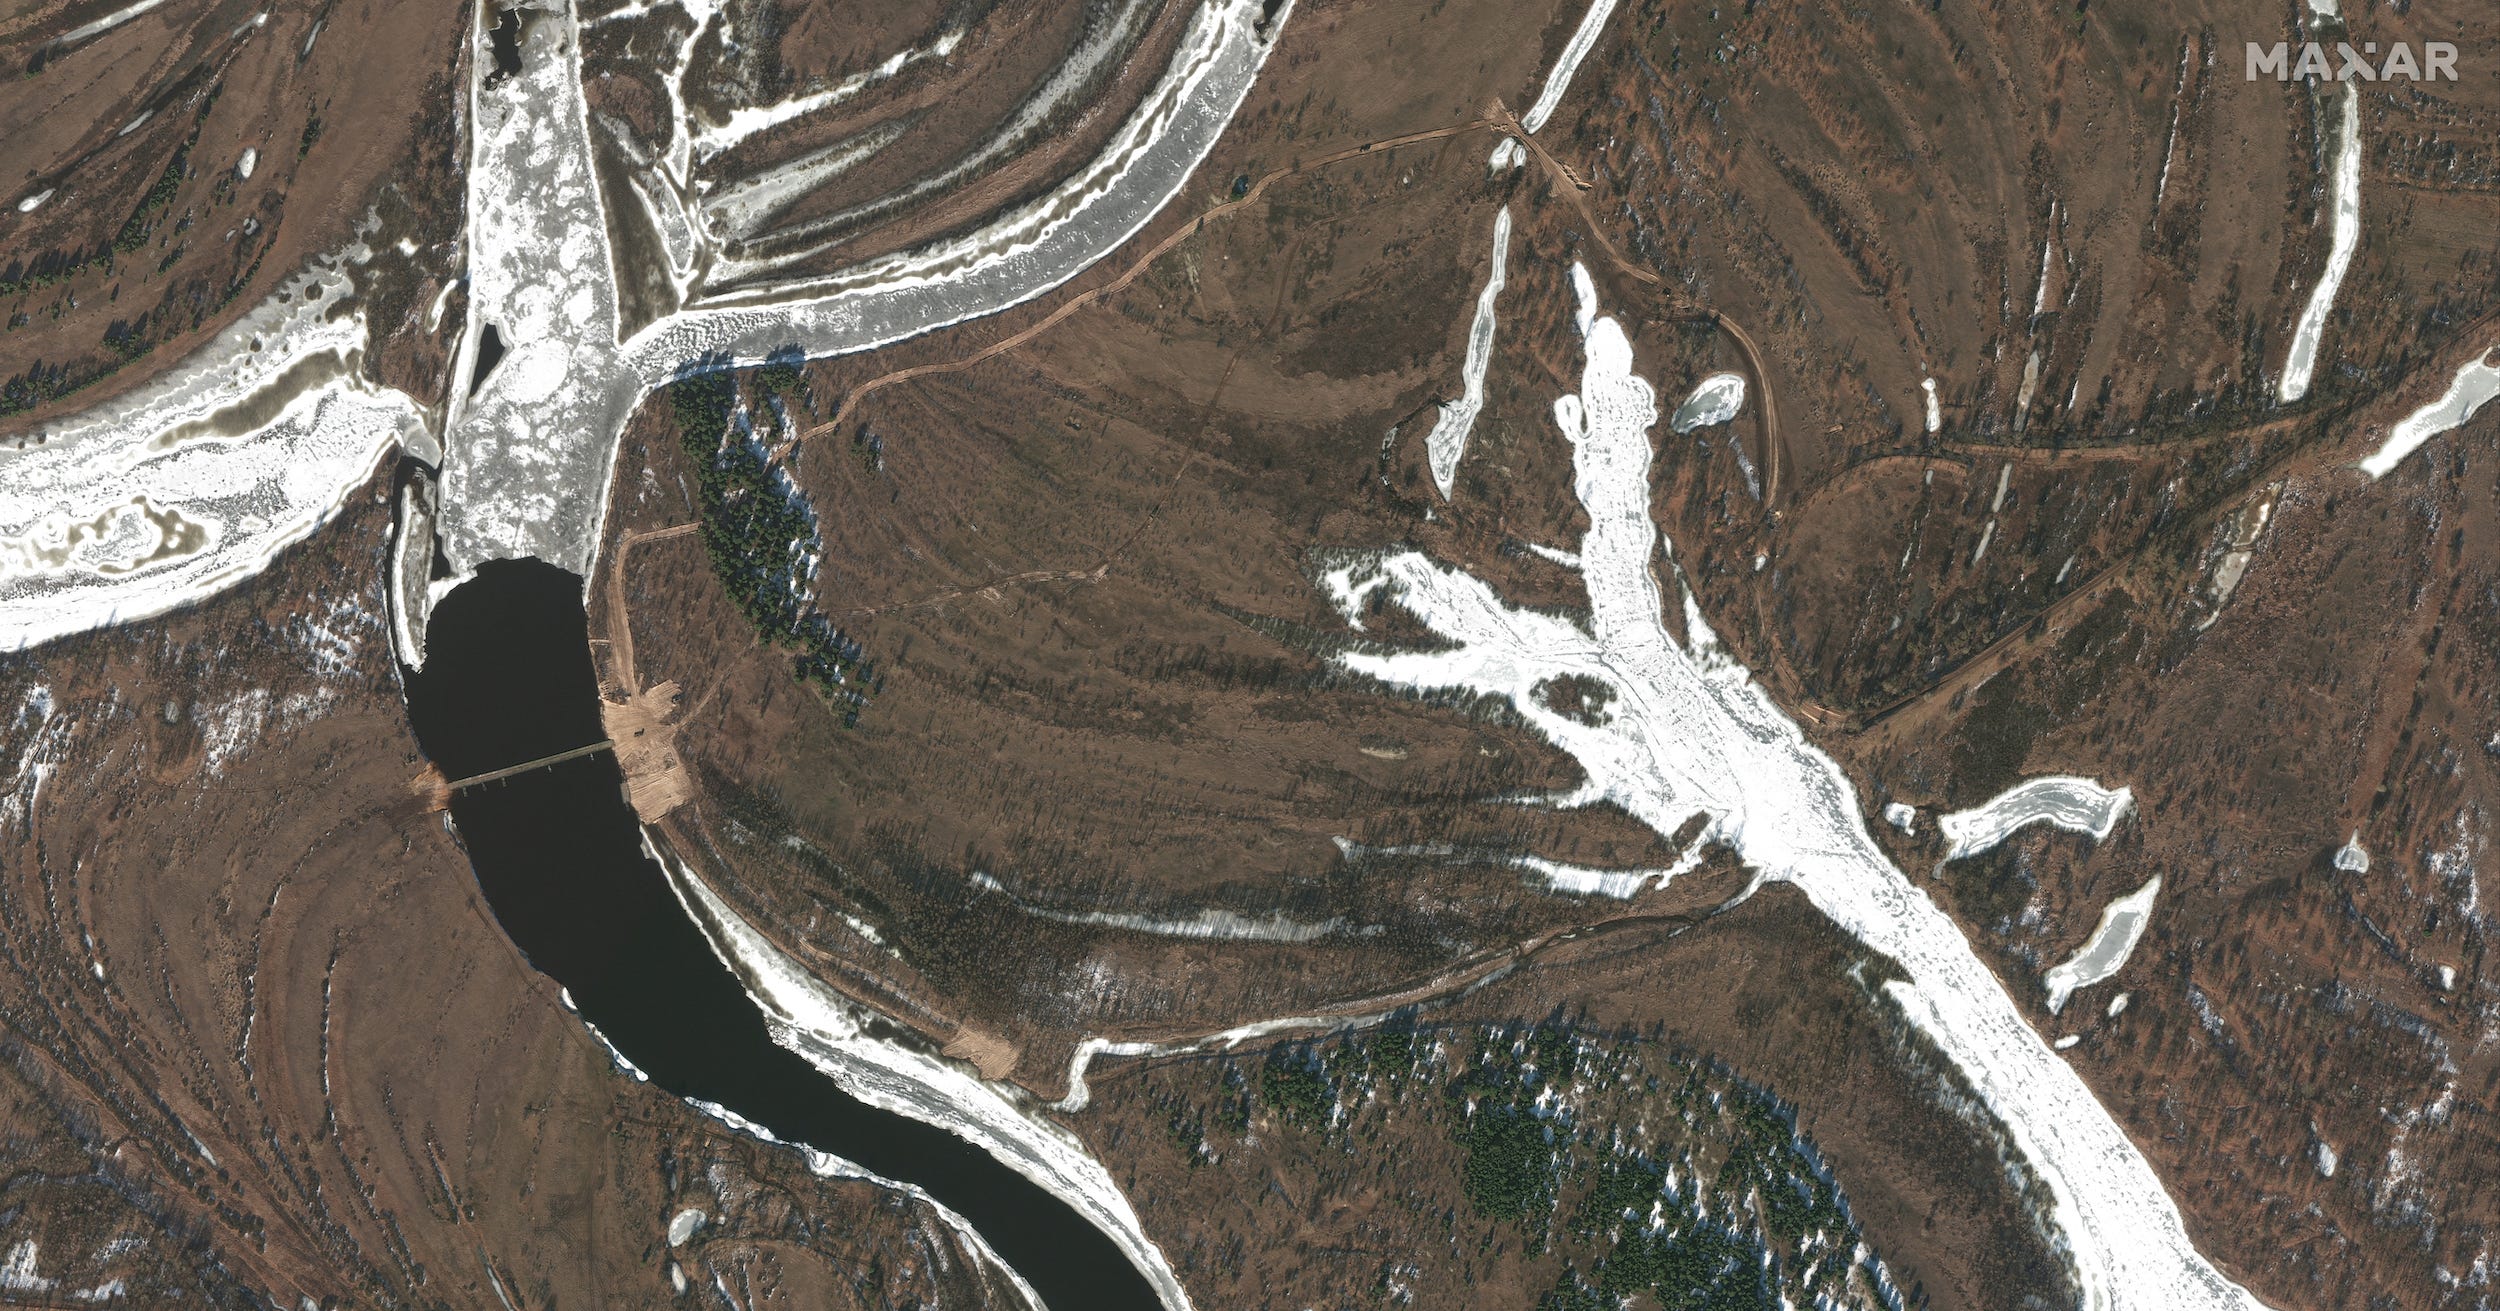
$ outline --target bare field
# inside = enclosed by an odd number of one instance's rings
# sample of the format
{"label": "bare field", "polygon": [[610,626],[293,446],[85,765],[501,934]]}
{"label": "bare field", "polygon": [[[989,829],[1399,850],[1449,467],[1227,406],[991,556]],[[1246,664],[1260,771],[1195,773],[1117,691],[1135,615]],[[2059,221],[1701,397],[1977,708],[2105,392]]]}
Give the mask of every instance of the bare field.
{"label": "bare field", "polygon": [[[1510,799],[1572,784],[1577,770],[1491,707],[1396,702],[1324,673],[1348,630],[1312,584],[1332,548],[1410,542],[1537,606],[1583,608],[1577,576],[1532,548],[1571,549],[1584,529],[1548,406],[1576,375],[1567,271],[1586,261],[1668,407],[1715,370],[1749,380],[1734,423],[1658,440],[1657,515],[1705,616],[1866,789],[1922,808],[1920,837],[1882,833],[1909,870],[1934,867],[1933,817],[2030,774],[2072,771],[2135,787],[2140,809],[2108,844],[2033,834],[1925,880],[2152,1158],[2210,1256],[2276,1306],[2440,1298],[2488,1241],[2468,1194],[2489,1146],[2474,1117],[2481,920],[2456,909],[2454,846],[2484,821],[2479,673],[2402,674],[2441,588],[2475,614],[2480,538],[2445,539],[2464,488],[2435,446],[2444,491],[2408,516],[2378,511],[2416,498],[2341,470],[2467,348],[2492,307],[2488,205],[2467,173],[2489,89],[2474,81],[2369,104],[2364,237],[2303,406],[2273,405],[2290,325],[2324,261],[2321,116],[2301,89],[2239,80],[2238,33],[2272,34],[2275,13],[1935,9],[1883,25],[1850,11],[1638,8],[1618,17],[1541,142],[1591,187],[1528,167],[1488,176],[1487,107],[1523,104],[1577,14],[1555,14],[1534,60],[1497,64],[1440,44],[1494,16],[1308,5],[1213,161],[1147,235],[1048,303],[806,373],[791,467],[822,527],[815,603],[873,666],[856,728],[785,676],[786,653],[747,643],[692,539],[641,555],[595,625],[630,624],[642,679],[685,683],[682,744],[702,781],[681,825],[726,883],[828,977],[950,1039],[1049,1096],[1078,1037],[1178,1038],[1277,1014],[1356,1015],[1445,993],[1507,944],[1543,943],[1498,985],[1428,1013],[1528,1019],[1559,1004],[1596,1026],[1659,1021],[1803,1105],[1878,1248],[1915,1267],[1939,1305],[2000,1305],[2028,1223],[2005,1195],[1938,1231],[1927,1203],[1991,1169],[1983,1124],[1888,1141],[1884,1115],[1943,1115],[1911,1052],[1835,1067],[1815,1025],[1876,1023],[1827,960],[1785,1009],[1660,1011],[1646,980],[1671,957],[1706,976],[1763,950],[1754,909],[1713,915],[1734,869],[1625,907],[1551,894],[1503,858],[1528,854],[1616,870],[1660,867],[1678,847],[1610,813],[1536,811]],[[1185,1244],[1305,1252],[1313,1288],[1344,1280],[1333,1202],[1215,1232],[1183,1217],[1240,1210],[1144,1144],[1173,1091],[1133,1092],[1109,1066],[1078,1125],[1142,1168],[1142,1205]],[[1425,476],[1422,435],[1452,395],[1496,209],[1517,220],[1483,410],[1447,503]],[[2165,876],[2152,930],[2124,972],[2050,1017],[2039,980],[2114,895]],[[647,416],[619,465],[619,533],[692,518],[677,433]],[[2325,856],[2356,821],[2396,859],[2410,901],[2331,869]],[[1577,948],[1571,927],[1630,915],[1674,946]],[[2433,731],[2404,709],[2417,682],[2459,707]],[[1414,640],[1395,611],[1377,611],[1354,640]],[[1925,433],[1923,379],[1936,379],[1941,430]],[[2375,758],[2313,744],[2385,741]],[[2375,551],[2385,582],[2345,576]],[[2411,40],[2449,21],[2417,10]]]}
{"label": "bare field", "polygon": [[0,428],[17,438],[44,417],[87,406],[176,359],[275,290],[281,280],[361,236],[376,255],[357,276],[377,345],[365,362],[371,377],[427,395],[441,390],[440,365],[422,322],[438,291],[459,273],[461,117],[456,111],[466,6],[213,5],[154,8],[74,43],[59,40],[127,6],[87,3],[41,6],[0,23],[0,40],[24,54],[0,96],[0,133],[12,146],[0,226]]}
{"label": "bare field", "polygon": [[[10,1164],[0,1247],[32,1263],[7,1300],[77,1306],[96,1290],[129,1305],[497,1305],[675,1306],[673,1275],[823,1307],[882,1307],[913,1298],[953,1305],[1016,1304],[977,1280],[957,1238],[925,1206],[880,1185],[812,1176],[800,1154],[739,1135],[626,1075],[496,927],[457,843],[408,787],[423,763],[408,732],[380,616],[384,511],[370,496],[248,588],[139,632],[70,640],[0,666],[0,921],[6,924],[0,1003],[8,1028],[0,1107]],[[686,1207],[706,1214],[687,1242],[671,1247],[666,1231]]]}

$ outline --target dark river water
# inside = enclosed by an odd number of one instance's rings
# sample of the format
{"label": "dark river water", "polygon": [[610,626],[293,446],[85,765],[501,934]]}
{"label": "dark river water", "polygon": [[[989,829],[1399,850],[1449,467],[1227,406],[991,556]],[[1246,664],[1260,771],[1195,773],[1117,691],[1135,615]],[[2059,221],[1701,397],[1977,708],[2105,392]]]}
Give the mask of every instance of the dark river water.
{"label": "dark river water", "polygon": [[[1057,1311],[1147,1311],[1160,1305],[1144,1278],[1107,1236],[1049,1193],[964,1140],[927,1124],[868,1106],[844,1093],[803,1059],[770,1041],[762,1015],[696,928],[645,853],[612,756],[600,754],[463,792],[451,810],[486,897],[505,931],[539,969],[564,985],[581,1013],[661,1089],[719,1104],[791,1141],[803,1142],[885,1176],[918,1185],[959,1214]],[[466,777],[602,739],[579,577],[536,561],[489,563],[442,601],[429,620],[426,668],[408,678],[412,722],[421,743],[448,778]]]}

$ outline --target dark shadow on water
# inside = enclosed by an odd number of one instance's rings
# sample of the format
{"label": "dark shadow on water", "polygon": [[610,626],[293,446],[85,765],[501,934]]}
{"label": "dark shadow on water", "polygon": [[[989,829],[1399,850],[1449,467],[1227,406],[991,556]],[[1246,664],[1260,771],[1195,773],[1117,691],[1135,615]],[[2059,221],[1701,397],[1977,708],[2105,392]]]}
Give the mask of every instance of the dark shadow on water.
{"label": "dark shadow on water", "polygon": [[473,398],[504,354],[506,349],[496,325],[489,323],[483,326],[468,393]]}
{"label": "dark shadow on water", "polygon": [[[770,1041],[760,1012],[713,953],[645,853],[612,756],[602,754],[465,792],[452,809],[483,890],[502,927],[538,968],[565,986],[582,1014],[662,1089],[726,1106],[787,1140],[807,1143],[890,1178],[915,1183],[960,1214],[1057,1311],[1143,1311],[1160,1306],[1149,1285],[1107,1236],[1049,1193],[959,1137],[852,1099],[799,1057]],[[426,668],[408,679],[412,723],[423,747],[449,778],[469,776],[597,741],[602,737],[578,577],[536,561],[490,563],[445,598],[429,620]]]}
{"label": "dark shadow on water", "polygon": [[521,16],[517,8],[502,8],[497,11],[497,20],[490,30],[491,49],[498,79],[515,75],[522,71],[522,60],[520,48]]}

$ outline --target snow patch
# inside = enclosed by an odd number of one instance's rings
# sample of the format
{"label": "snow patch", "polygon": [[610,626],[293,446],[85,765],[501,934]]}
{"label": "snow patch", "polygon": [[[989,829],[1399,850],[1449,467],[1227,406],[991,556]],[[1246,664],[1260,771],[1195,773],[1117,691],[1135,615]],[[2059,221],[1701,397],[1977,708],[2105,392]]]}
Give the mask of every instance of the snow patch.
{"label": "snow patch", "polygon": [[2026,780],[1973,809],[1946,814],[1939,819],[1939,827],[1949,844],[1946,861],[1984,853],[2021,828],[2043,822],[2071,831],[2088,834],[2096,842],[2105,841],[2133,802],[2131,788],[2105,789],[2093,780],[2071,776],[2043,776]]}
{"label": "snow patch", "polygon": [[2324,271],[2298,321],[2278,392],[2281,403],[2300,401],[2309,388],[2320,338],[2342,281],[2352,261],[2359,239],[2362,148],[2359,139],[2358,89],[2349,80],[2343,84],[2340,137],[2330,166],[2333,213],[2329,255]]}
{"label": "snow patch", "polygon": [[966,1139],[1061,1199],[1114,1239],[1173,1311],[1187,1311],[1190,1299],[1118,1184],[1077,1137],[1023,1103],[1011,1086],[990,1083],[955,1062],[870,1035],[871,1014],[821,983],[759,932],[695,875],[646,841],[646,851],[666,870],[672,888],[714,950],[763,1013],[773,1040],[804,1058],[849,1094],[881,1109],[923,1120]]}
{"label": "snow patch", "polygon": [[1731,372],[1720,372],[1704,378],[1674,412],[1670,420],[1671,430],[1680,435],[1688,434],[1700,428],[1731,421],[1739,413],[1745,396],[1746,384],[1743,375]]}
{"label": "snow patch", "polygon": [[2379,450],[2360,462],[2360,466],[2373,480],[2384,476],[2409,455],[2432,438],[2463,425],[2500,392],[2500,362],[2489,352],[2462,365],[2441,397],[2415,411],[2396,424]]}
{"label": "snow patch", "polygon": [[2074,991],[2111,979],[2124,966],[2148,924],[2153,903],[2161,886],[2162,878],[2157,875],[2132,894],[2113,900],[2104,908],[2093,934],[2074,955],[2047,971],[2043,979],[2048,993],[2047,1007],[2051,1014],[2059,1014]]}
{"label": "snow patch", "polygon": [[[2074,1258],[2086,1304],[2103,1308],[2248,1308],[2259,1304],[2197,1254],[2159,1177],[2074,1070],[2032,1028],[1952,919],[1883,856],[1866,830],[1851,783],[1717,642],[1688,591],[1682,596],[1689,640],[1678,643],[1663,621],[1656,526],[1649,514],[1655,394],[1632,370],[1631,344],[1617,321],[1600,314],[1586,269],[1574,269],[1585,358],[1579,393],[1556,403],[1555,418],[1572,448],[1576,492],[1590,520],[1581,550],[1589,623],[1508,604],[1481,580],[1410,549],[1379,550],[1368,567],[1325,575],[1341,610],[1379,598],[1398,604],[1444,641],[1437,650],[1348,649],[1333,658],[1344,669],[1406,692],[1452,691],[1506,699],[1525,726],[1576,758],[1587,778],[1554,805],[1614,804],[1664,835],[1700,815],[1706,839],[1733,847],[1764,879],[1792,882],[1842,930],[1899,963],[1907,978],[1885,985],[1885,995],[1959,1069],[2002,1123],[2051,1198],[2050,1217]],[[1616,715],[1591,725],[1548,708],[1532,693],[1542,681],[1569,675],[1614,689]]]}
{"label": "snow patch", "polygon": [[1506,255],[1511,229],[1511,216],[1507,205],[1496,214],[1489,275],[1476,303],[1462,371],[1462,396],[1456,403],[1441,405],[1435,424],[1426,439],[1428,461],[1434,482],[1444,501],[1450,498],[1454,476],[1474,424],[1483,407],[1485,383],[1496,332],[1495,302],[1504,286]]}

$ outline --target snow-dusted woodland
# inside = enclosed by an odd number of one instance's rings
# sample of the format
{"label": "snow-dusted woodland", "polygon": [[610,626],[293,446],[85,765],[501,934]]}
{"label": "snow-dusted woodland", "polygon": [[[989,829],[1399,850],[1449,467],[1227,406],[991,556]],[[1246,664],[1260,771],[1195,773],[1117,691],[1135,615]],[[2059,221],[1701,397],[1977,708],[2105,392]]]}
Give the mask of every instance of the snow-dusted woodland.
{"label": "snow-dusted woodland", "polygon": [[1450,496],[1455,473],[1484,402],[1485,383],[1496,332],[1496,301],[1504,286],[1507,251],[1511,229],[1511,214],[1507,206],[1498,211],[1493,229],[1491,258],[1487,280],[1477,299],[1462,368],[1462,395],[1457,401],[1440,404],[1435,424],[1426,437],[1428,461],[1434,483],[1445,500]]}
{"label": "snow-dusted woodland", "polygon": [[2277,395],[2284,404],[2302,400],[2309,388],[2321,335],[2357,248],[2361,224],[2360,201],[2363,148],[2359,133],[2359,102],[2357,89],[2349,80],[2342,85],[2340,131],[2329,168],[2332,209],[2330,248],[2326,265],[2299,318]]}
{"label": "snow-dusted woodland", "polygon": [[420,408],[400,393],[368,384],[360,375],[366,332],[352,277],[365,252],[359,248],[288,280],[276,295],[151,382],[101,406],[33,429],[21,442],[0,446],[0,648],[19,648],[99,626],[151,617],[222,590],[262,570],[280,550],[312,532],[372,476],[384,454],[423,429]]}
{"label": "snow-dusted woodland", "polygon": [[1954,860],[1984,853],[2021,828],[2042,822],[2091,836],[2095,842],[2105,841],[2133,802],[2131,788],[2106,789],[2093,780],[2070,776],[2044,776],[2027,779],[1975,808],[1941,816],[1937,824],[1950,845],[1945,860]]}
{"label": "snow-dusted woodland", "polygon": [[[1650,514],[1650,431],[1659,418],[1654,390],[1634,372],[1631,346],[1619,323],[1600,314],[1592,279],[1574,267],[1586,361],[1580,392],[1556,401],[1555,420],[1573,451],[1576,493],[1591,522],[1579,551],[1590,604],[1590,625],[1505,603],[1485,582],[1410,549],[1388,549],[1320,576],[1341,609],[1355,609],[1380,593],[1449,644],[1420,652],[1357,642],[1337,659],[1344,668],[1400,690],[1502,697],[1530,728],[1575,757],[1588,777],[1556,805],[1614,804],[1666,835],[1697,814],[1708,820],[1697,841],[1730,845],[1765,879],[1793,883],[1837,925],[1906,972],[1883,991],[1969,1081],[2052,1199],[2051,1219],[2071,1258],[2088,1306],[2096,1308],[2248,1308],[2259,1304],[2197,1253],[2160,1178],[2080,1078],[2031,1027],[1954,922],[1873,845],[1849,782],[1719,644],[1688,591],[1683,591],[1686,641],[1667,630],[1656,563],[1663,545]],[[1593,679],[1614,691],[1614,716],[1592,726],[1543,706],[1532,690],[1547,678]]]}
{"label": "snow-dusted woodland", "polygon": [[2047,1009],[2057,1015],[2074,992],[2114,977],[2127,961],[2148,924],[2163,879],[2157,875],[2133,893],[2112,900],[2103,911],[2092,934],[2073,956],[2046,971]]}

